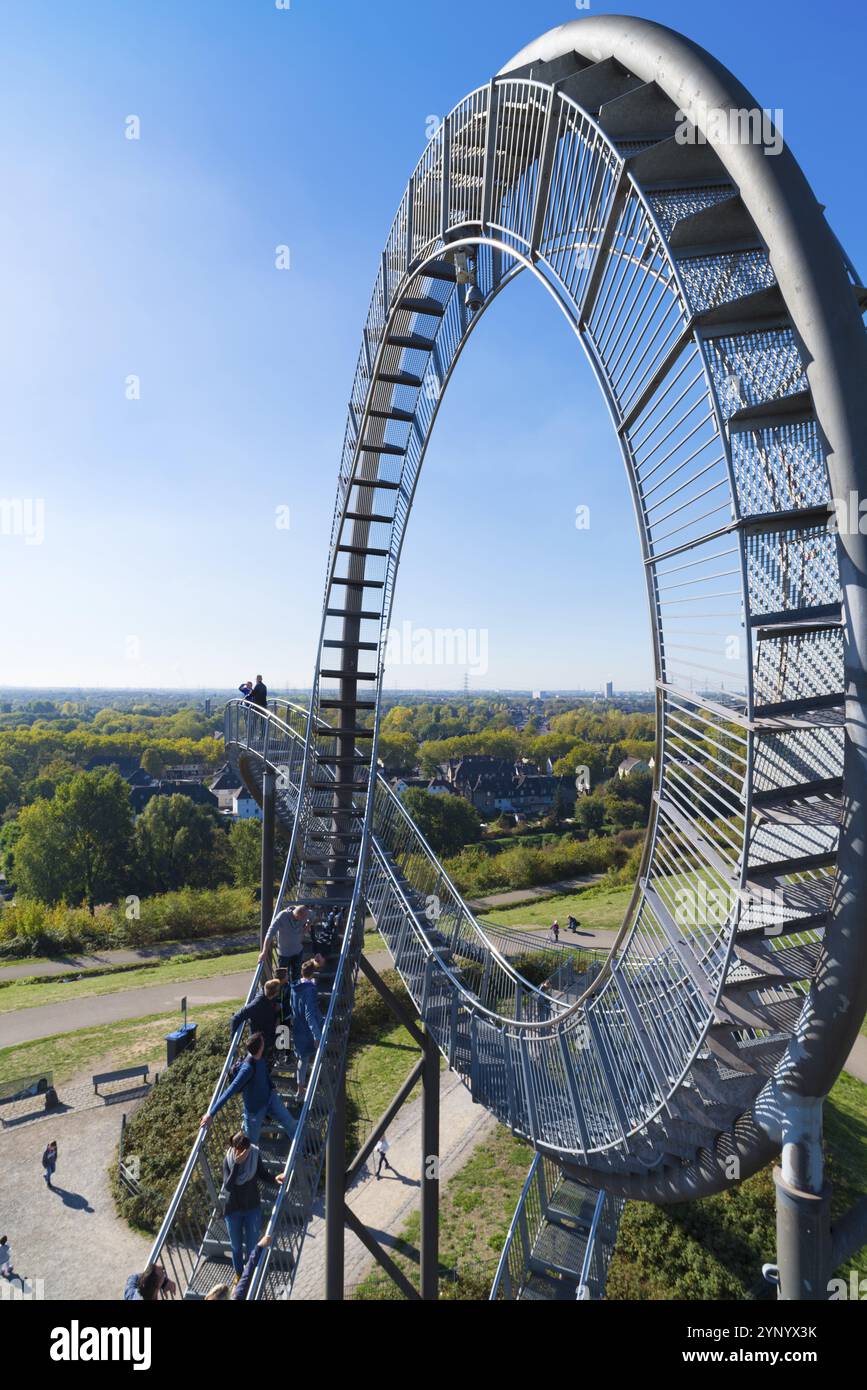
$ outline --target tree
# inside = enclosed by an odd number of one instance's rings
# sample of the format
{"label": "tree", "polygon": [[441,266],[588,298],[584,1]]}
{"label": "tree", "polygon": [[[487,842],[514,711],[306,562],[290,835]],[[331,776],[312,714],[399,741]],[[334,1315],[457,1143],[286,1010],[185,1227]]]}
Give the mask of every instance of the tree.
{"label": "tree", "polygon": [[558,826],[569,815],[571,803],[567,797],[562,785],[558,783],[548,818],[553,825]]}
{"label": "tree", "polygon": [[609,793],[604,799],[606,820],[616,826],[624,828],[642,825],[645,819],[645,811],[641,804],[636,801],[622,798]]}
{"label": "tree", "polygon": [[232,874],[235,885],[239,887],[260,887],[262,830],[261,824],[257,819],[235,821],[229,833],[230,853]]}
{"label": "tree", "polygon": [[457,854],[468,843],[480,839],[480,818],[472,804],[460,797],[444,793],[434,794],[419,788],[410,788],[403,794],[402,803],[436,853],[446,857]]}
{"label": "tree", "polygon": [[77,905],[85,903],[92,915],[97,903],[113,900],[127,886],[132,843],[132,816],[127,785],[116,771],[100,769],[90,773],[79,773],[57,787],[53,800],[41,799],[24,808],[19,816],[20,832],[15,848],[14,877],[20,893],[53,905],[62,901]]}
{"label": "tree", "polygon": [[134,837],[137,866],[144,890],[150,892],[175,891],[183,887],[213,887],[229,878],[229,855],[226,837],[213,809],[195,804],[188,796],[177,794],[169,796],[154,796],[136,822]]}
{"label": "tree", "polygon": [[13,769],[6,764],[0,764],[0,813],[2,813],[17,802],[20,789],[19,781]]}
{"label": "tree", "polygon": [[577,824],[589,831],[600,830],[605,820],[606,810],[604,801],[598,796],[594,794],[583,797],[579,797],[576,803],[574,818]]}
{"label": "tree", "polygon": [[142,754],[140,766],[148,775],[157,780],[161,779],[165,770],[165,762],[159,751],[153,747],[147,747]]}
{"label": "tree", "polygon": [[381,732],[378,742],[378,754],[387,770],[403,774],[410,773],[416,768],[418,757],[418,746],[411,734],[402,732]]}

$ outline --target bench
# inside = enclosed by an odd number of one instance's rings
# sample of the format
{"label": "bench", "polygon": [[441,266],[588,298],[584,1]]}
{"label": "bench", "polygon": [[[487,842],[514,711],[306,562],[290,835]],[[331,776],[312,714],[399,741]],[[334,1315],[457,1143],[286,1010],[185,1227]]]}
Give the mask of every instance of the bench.
{"label": "bench", "polygon": [[121,1081],[141,1077],[146,1084],[149,1078],[149,1064],[93,1075],[92,1080],[95,1094],[100,1095],[99,1086],[110,1082]]}

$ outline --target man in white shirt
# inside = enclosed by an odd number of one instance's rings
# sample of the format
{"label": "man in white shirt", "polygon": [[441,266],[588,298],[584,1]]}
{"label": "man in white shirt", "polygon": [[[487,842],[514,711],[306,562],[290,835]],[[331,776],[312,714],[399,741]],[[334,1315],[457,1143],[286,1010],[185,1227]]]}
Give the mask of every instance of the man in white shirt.
{"label": "man in white shirt", "polygon": [[379,1139],[375,1147],[375,1152],[378,1158],[378,1164],[376,1174],[376,1180],[380,1179],[383,1167],[387,1168],[391,1173],[395,1171],[389,1163],[386,1155],[390,1147],[389,1140],[384,1136]]}

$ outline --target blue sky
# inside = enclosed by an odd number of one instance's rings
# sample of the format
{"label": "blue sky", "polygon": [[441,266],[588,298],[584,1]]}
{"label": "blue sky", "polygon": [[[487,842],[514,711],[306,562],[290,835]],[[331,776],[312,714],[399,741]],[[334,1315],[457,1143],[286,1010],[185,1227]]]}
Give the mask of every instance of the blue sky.
{"label": "blue sky", "polygon": [[[44,499],[44,541],[0,534],[0,685],[227,686],[262,671],[272,686],[309,684],[314,659],[338,460],[358,340],[382,243],[431,115],[441,116],[534,36],[579,13],[570,3],[444,0],[434,7],[397,0],[292,0],[288,11],[269,0],[74,0],[53,6],[4,3],[0,69],[0,250],[0,498]],[[627,486],[605,410],[583,356],[547,295],[519,280],[480,323],[444,403],[424,469],[397,589],[394,624],[485,631],[487,668],[470,674],[470,687],[647,687],[651,672],[645,595]],[[633,12],[683,30],[732,68],[764,106],[783,108],[785,134],[857,267],[865,264],[862,74],[866,22],[854,2],[694,5],[669,3],[593,6],[592,12]],[[464,668],[389,667],[386,687],[459,687]],[[291,270],[274,269],[274,248],[290,246]],[[575,530],[575,507],[591,507],[590,531]],[[141,119],[140,140],[124,137],[130,115]],[[278,507],[290,508],[289,530],[274,525]],[[140,400],[125,398],[132,375],[140,378]]]}

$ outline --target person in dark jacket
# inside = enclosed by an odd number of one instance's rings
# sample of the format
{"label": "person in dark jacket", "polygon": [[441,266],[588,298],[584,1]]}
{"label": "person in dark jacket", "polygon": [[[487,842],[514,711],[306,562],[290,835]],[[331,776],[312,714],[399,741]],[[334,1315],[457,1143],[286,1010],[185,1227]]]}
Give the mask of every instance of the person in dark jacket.
{"label": "person in dark jacket", "polygon": [[42,1160],[42,1164],[44,1171],[44,1178],[48,1187],[52,1187],[52,1181],[57,1162],[58,1152],[58,1147],[56,1141],[51,1141],[46,1147],[43,1153]]}
{"label": "person in dark jacket", "polygon": [[265,1040],[265,1050],[267,1055],[274,1047],[276,1042],[276,1032],[281,1016],[281,983],[277,978],[266,982],[262,989],[251,1002],[233,1015],[231,1025],[233,1033],[247,1021],[251,1033],[261,1032]]}
{"label": "person in dark jacket", "polygon": [[124,1289],[123,1300],[128,1301],[155,1301],[177,1293],[177,1285],[169,1278],[162,1264],[154,1263],[148,1265],[142,1273],[129,1276]]}
{"label": "person in dark jacket", "polygon": [[301,980],[292,984],[293,1030],[293,1046],[297,1059],[297,1099],[303,1099],[309,1069],[322,1035],[323,1022],[318,1003],[316,977],[318,968],[316,960],[310,959],[301,966]]}
{"label": "person in dark jacket", "polygon": [[255,705],[264,709],[267,708],[267,688],[260,673],[256,678],[256,682],[246,698],[249,704]]}
{"label": "person in dark jacket", "polygon": [[232,1293],[232,1299],[236,1301],[245,1299],[253,1275],[264,1252],[272,1243],[272,1237],[267,1235],[261,1238],[250,1255],[241,1277]]}
{"label": "person in dark jacket", "polygon": [[244,700],[247,701],[253,688],[253,681],[244,681],[239,687],[239,692]]}
{"label": "person in dark jacket", "polygon": [[297,1127],[297,1122],[288,1110],[274,1087],[264,1055],[265,1041],[262,1033],[254,1033],[248,1040],[247,1057],[233,1080],[202,1118],[200,1126],[207,1129],[214,1117],[233,1095],[242,1095],[244,1110],[243,1127],[252,1144],[257,1143],[265,1120],[268,1115],[282,1126],[291,1140]]}
{"label": "person in dark jacket", "polygon": [[224,1159],[222,1188],[219,1201],[223,1208],[231,1246],[233,1267],[238,1279],[243,1274],[245,1263],[255,1248],[261,1232],[262,1216],[259,1182],[271,1185],[282,1183],[283,1174],[273,1180],[263,1164],[259,1148],[242,1132],[238,1132],[233,1137]]}

